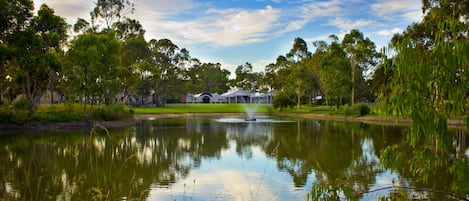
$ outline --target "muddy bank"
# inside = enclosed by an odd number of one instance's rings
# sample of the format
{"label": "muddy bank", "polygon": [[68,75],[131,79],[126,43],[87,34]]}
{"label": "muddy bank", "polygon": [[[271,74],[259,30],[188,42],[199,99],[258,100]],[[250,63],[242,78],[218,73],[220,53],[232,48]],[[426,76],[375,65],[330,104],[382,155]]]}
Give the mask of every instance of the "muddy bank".
{"label": "muddy bank", "polygon": [[[342,116],[338,115],[320,114],[282,114],[279,116],[296,117],[307,118],[325,120],[349,121],[355,121],[367,123],[385,124],[398,125],[409,125],[413,122],[412,121],[411,119],[403,119],[391,118],[369,117],[358,117]],[[458,127],[462,127],[465,126],[464,121],[462,120],[448,120],[448,126]]]}

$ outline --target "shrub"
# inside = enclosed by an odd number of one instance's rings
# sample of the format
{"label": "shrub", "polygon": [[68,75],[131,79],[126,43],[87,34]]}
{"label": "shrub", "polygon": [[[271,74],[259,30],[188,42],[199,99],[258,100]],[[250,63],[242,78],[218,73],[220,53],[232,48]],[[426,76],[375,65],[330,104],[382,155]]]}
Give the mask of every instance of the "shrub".
{"label": "shrub", "polygon": [[357,103],[350,107],[346,106],[344,109],[344,114],[348,116],[363,116],[371,113],[369,112],[371,111],[369,107],[366,103]]}
{"label": "shrub", "polygon": [[107,106],[99,107],[92,111],[91,116],[90,114],[90,119],[93,120],[111,121],[122,120],[130,118],[133,116],[133,110],[128,109],[125,107],[121,105],[115,105],[111,106]]}
{"label": "shrub", "polygon": [[12,106],[11,106],[13,110],[24,110],[29,111],[31,107],[31,103],[29,101],[26,97],[22,97],[13,102]]}
{"label": "shrub", "polygon": [[273,99],[272,104],[274,108],[279,108],[281,112],[284,108],[290,107],[295,105],[295,103],[289,99],[288,94],[284,92],[280,92],[276,94]]}
{"label": "shrub", "polygon": [[2,124],[8,123],[12,123],[13,117],[13,112],[12,112],[7,108],[9,107],[1,107],[0,110],[0,123],[4,123]]}

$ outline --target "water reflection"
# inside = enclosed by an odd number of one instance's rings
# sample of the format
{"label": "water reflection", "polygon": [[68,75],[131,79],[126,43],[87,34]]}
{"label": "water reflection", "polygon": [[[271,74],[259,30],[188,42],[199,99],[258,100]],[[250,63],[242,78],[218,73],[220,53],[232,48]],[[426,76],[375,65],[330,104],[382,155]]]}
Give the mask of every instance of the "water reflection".
{"label": "water reflection", "polygon": [[[346,198],[369,200],[393,193],[393,189],[365,194],[371,190],[391,185],[393,179],[404,186],[426,187],[457,193],[468,192],[469,182],[464,180],[468,166],[466,161],[456,158],[466,158],[467,142],[465,135],[461,134],[439,158],[429,178],[430,183],[425,183],[412,175],[407,164],[399,163],[401,159],[417,152],[404,147],[403,127],[371,125],[359,123],[309,120],[301,119],[283,122],[229,123],[217,121],[213,118],[167,118],[144,122],[134,127],[111,130],[111,136],[101,132],[90,135],[89,131],[52,132],[48,133],[20,133],[0,136],[0,198],[7,200],[213,200],[302,200],[314,185],[338,185],[352,191]],[[380,163],[381,151],[393,144],[402,145],[390,159],[395,163],[386,168]],[[452,168],[454,174],[447,172],[448,167]]]}

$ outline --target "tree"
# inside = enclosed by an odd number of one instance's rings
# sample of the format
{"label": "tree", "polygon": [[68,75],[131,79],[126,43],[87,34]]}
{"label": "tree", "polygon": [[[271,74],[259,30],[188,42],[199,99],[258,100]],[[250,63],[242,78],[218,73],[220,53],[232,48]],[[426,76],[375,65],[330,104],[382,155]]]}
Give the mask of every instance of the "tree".
{"label": "tree", "polygon": [[138,64],[147,60],[150,55],[147,42],[144,39],[142,35],[139,35],[127,38],[123,43],[123,47],[120,56],[121,64],[118,70],[118,76],[122,86],[121,91],[123,94],[122,100],[122,104],[125,104],[129,95],[134,92],[139,84],[139,80],[140,78],[139,73]]}
{"label": "tree", "polygon": [[301,108],[302,99],[305,95],[307,90],[311,87],[312,79],[313,79],[311,71],[307,68],[307,64],[306,60],[310,58],[312,54],[308,50],[306,42],[301,38],[297,37],[299,38],[295,38],[292,49],[286,54],[287,61],[291,64],[289,64],[290,71],[287,76],[286,90],[293,92],[294,95],[293,102],[295,102],[298,110]]}
{"label": "tree", "polygon": [[[51,75],[58,71],[61,65],[55,53],[60,51],[60,45],[67,37],[66,32],[67,26],[64,19],[54,14],[54,10],[43,4],[38,11],[38,15],[28,19],[20,18],[26,20],[21,24],[16,24],[15,30],[6,34],[5,41],[6,45],[11,51],[12,56],[10,62],[11,72],[11,76],[19,82],[22,87],[23,93],[31,104],[30,113],[33,114],[36,112],[36,99],[50,82]],[[29,6],[19,6],[24,9],[33,8]],[[4,28],[5,31],[9,28]]]}
{"label": "tree", "polygon": [[89,22],[88,23],[85,19],[79,18],[78,18],[76,22],[73,26],[73,31],[77,33],[94,32],[94,31],[91,26]]}
{"label": "tree", "polygon": [[235,72],[236,77],[234,81],[235,86],[240,87],[248,91],[254,91],[259,90],[260,86],[261,87],[263,74],[257,72],[253,72],[253,68],[251,64],[247,62],[243,65],[239,65],[236,69]]}
{"label": "tree", "polygon": [[[442,138],[447,132],[447,121],[453,115],[467,115],[467,107],[469,103],[469,58],[467,54],[469,47],[469,37],[467,33],[469,29],[468,17],[468,1],[454,1],[423,0],[423,10],[426,15],[421,23],[417,23],[410,26],[402,33],[394,36],[390,48],[398,54],[393,60],[395,67],[392,83],[392,95],[390,99],[393,109],[403,116],[409,114],[413,121],[409,140],[413,146],[433,142],[444,143]],[[466,116],[466,126],[469,126],[469,118]]]}
{"label": "tree", "polygon": [[116,32],[116,36],[117,36],[119,40],[125,40],[131,38],[139,37],[143,37],[145,33],[145,31],[139,21],[135,20],[136,19],[125,18],[125,20],[123,21],[119,21],[113,24],[113,28]]}
{"label": "tree", "polygon": [[90,13],[92,21],[92,27],[99,26],[99,24],[103,24],[105,26],[104,30],[110,30],[115,23],[120,21],[121,17],[128,13],[134,13],[134,4],[128,0],[96,0],[95,7],[91,13]]}
{"label": "tree", "polygon": [[387,59],[387,60],[378,66],[376,70],[374,71],[372,81],[372,87],[374,94],[379,97],[377,98],[380,100],[384,100],[391,95],[391,83],[394,71],[394,66],[392,62],[392,59]]}
{"label": "tree", "polygon": [[0,18],[0,30],[1,44],[4,44],[6,36],[15,32],[19,31],[24,30],[25,26],[27,26],[27,22],[30,21],[33,15],[32,11],[34,6],[33,1],[29,0],[0,0],[1,13]]}
{"label": "tree", "polygon": [[152,39],[149,43],[150,55],[153,67],[150,71],[152,75],[153,87],[156,97],[156,105],[160,107],[164,107],[166,102],[170,97],[174,98],[181,94],[185,91],[183,87],[184,71],[185,69],[179,65],[187,63],[189,59],[187,49],[180,50],[178,46],[168,39],[159,39],[161,40]]}
{"label": "tree", "polygon": [[324,42],[316,42],[317,45],[320,45],[320,48],[317,48],[313,56],[321,58],[320,63],[321,68],[320,71],[321,83],[325,93],[326,99],[329,103],[335,104],[337,108],[344,102],[350,95],[352,85],[350,77],[351,77],[351,72],[350,63],[347,57],[345,52],[342,47],[339,43],[337,37],[333,35],[334,36],[329,37],[334,40],[328,45]]}
{"label": "tree", "polygon": [[230,72],[225,69],[221,69],[221,64],[219,63],[213,64],[215,63],[205,63],[201,64],[197,60],[193,66],[188,69],[187,73],[189,77],[191,85],[191,90],[196,91],[208,93],[215,93],[213,92],[222,93],[229,89],[228,88],[229,78]]}
{"label": "tree", "polygon": [[[351,69],[352,74],[351,78],[352,82],[351,101],[352,106],[353,105],[357,97],[355,89],[359,86],[366,86],[363,74],[376,65],[379,55],[376,51],[375,44],[368,38],[364,38],[363,34],[359,30],[353,29],[350,33],[346,34],[342,42],[344,49],[347,54],[351,64],[352,70]],[[363,89],[359,91],[364,91]]]}
{"label": "tree", "polygon": [[[74,99],[83,97],[84,107],[84,115],[86,121],[93,108],[93,104],[101,102],[104,98],[104,102],[108,103],[111,101],[111,97],[115,97],[119,88],[120,84],[117,78],[117,69],[119,65],[119,54],[121,46],[112,31],[108,33],[89,33],[81,34],[72,41],[70,48],[67,53],[66,58],[69,63],[69,67],[65,75],[72,88],[68,92]],[[86,108],[88,103],[90,103],[90,108]]]}

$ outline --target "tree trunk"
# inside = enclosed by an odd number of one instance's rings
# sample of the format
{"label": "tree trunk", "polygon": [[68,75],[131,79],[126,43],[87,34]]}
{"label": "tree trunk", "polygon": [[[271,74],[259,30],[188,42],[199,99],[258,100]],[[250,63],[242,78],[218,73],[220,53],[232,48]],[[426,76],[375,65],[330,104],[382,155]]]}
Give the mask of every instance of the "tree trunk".
{"label": "tree trunk", "polygon": [[25,79],[23,83],[23,90],[26,97],[30,103],[31,104],[30,111],[30,115],[35,114],[37,105],[35,100],[37,84],[34,80],[31,80],[31,78],[27,72],[24,78]]}
{"label": "tree trunk", "polygon": [[354,105],[355,91],[355,72],[356,66],[355,61],[352,61],[352,84],[351,99],[351,105]]}

